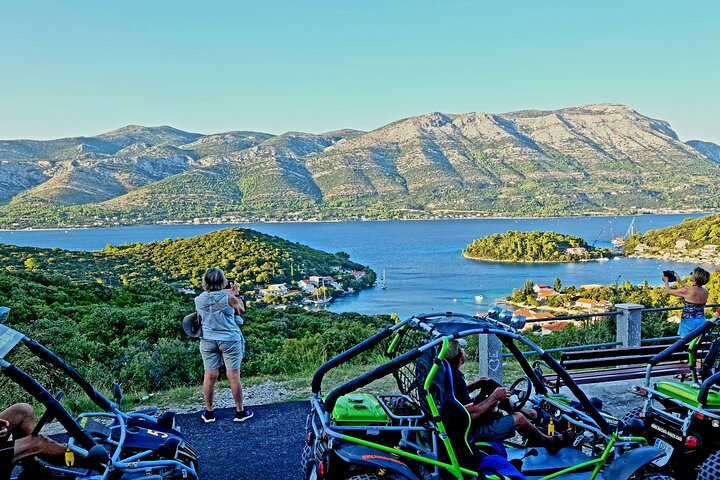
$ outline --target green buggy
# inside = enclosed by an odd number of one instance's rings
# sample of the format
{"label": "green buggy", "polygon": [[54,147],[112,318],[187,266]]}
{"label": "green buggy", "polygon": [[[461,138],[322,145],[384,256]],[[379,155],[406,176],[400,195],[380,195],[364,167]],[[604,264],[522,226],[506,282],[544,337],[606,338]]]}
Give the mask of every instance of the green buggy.
{"label": "green buggy", "polygon": [[[306,425],[306,443],[301,464],[302,480],[369,480],[512,479],[617,480],[640,479],[666,480],[671,478],[654,472],[652,462],[662,455],[662,450],[648,445],[644,438],[624,435],[619,430],[621,424],[595,407],[554,358],[516,331],[524,325],[524,317],[512,317],[512,312],[494,310],[482,317],[450,313],[414,316],[378,333],[323,364],[313,376],[311,406]],[[446,357],[451,340],[477,335],[496,336],[517,361],[524,374],[510,388],[515,401],[510,411],[518,411],[529,399],[551,415],[553,424],[571,426],[576,432],[575,443],[552,454],[544,448],[509,442],[488,450],[485,444],[468,442],[471,420],[468,411],[454,396],[450,369]],[[322,390],[323,377],[330,371],[375,348],[384,350],[388,358],[385,363],[336,387],[326,394]],[[537,371],[528,362],[521,351],[520,346],[531,349],[546,365],[563,378],[573,396],[567,397],[550,394]],[[387,377],[394,377],[392,391],[371,392],[364,387]]]}

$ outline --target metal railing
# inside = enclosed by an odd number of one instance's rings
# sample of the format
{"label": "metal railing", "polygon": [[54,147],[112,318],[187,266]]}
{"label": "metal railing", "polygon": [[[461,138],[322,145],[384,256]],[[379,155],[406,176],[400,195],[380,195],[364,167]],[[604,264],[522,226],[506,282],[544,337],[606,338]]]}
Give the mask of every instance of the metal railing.
{"label": "metal railing", "polygon": [[[529,319],[527,323],[542,323],[572,320],[597,319],[597,317],[606,317],[617,316],[623,313],[619,310],[614,311],[575,315],[558,316],[551,319]],[[621,341],[554,348],[545,350],[549,354],[573,351],[580,351],[607,348],[611,348],[623,345]],[[661,337],[640,340],[640,345],[651,345],[663,343],[671,343],[681,338],[675,334],[675,336]],[[663,307],[659,308],[645,308],[640,311],[641,315],[648,313],[656,313],[682,310],[683,307]],[[536,352],[529,351],[521,352],[523,356],[529,356],[536,355]],[[719,308],[720,304],[708,304],[705,308]],[[501,357],[506,358],[513,357],[512,353],[504,353]]]}

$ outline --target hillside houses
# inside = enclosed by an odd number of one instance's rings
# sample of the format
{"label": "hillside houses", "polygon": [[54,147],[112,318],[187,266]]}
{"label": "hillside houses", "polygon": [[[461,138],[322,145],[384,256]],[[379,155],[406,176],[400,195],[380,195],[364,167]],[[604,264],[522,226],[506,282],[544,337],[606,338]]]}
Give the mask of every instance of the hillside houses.
{"label": "hillside houses", "polygon": [[579,298],[573,303],[576,307],[584,309],[604,309],[612,307],[612,303],[606,300],[596,300],[585,298]]}

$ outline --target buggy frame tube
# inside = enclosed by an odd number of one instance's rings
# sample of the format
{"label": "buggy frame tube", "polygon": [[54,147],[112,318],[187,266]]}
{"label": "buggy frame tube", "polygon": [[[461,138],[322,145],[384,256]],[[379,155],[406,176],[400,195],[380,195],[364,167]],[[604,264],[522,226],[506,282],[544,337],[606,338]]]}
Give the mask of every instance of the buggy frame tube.
{"label": "buggy frame tube", "polygon": [[408,323],[412,318],[382,330],[376,334],[360,343],[343,352],[321,365],[315,373],[312,380],[311,387],[312,393],[319,393],[321,390],[321,386],[324,375],[330,370],[342,363],[356,357],[372,348],[396,331]]}
{"label": "buggy frame tube", "polygon": [[38,382],[34,378],[5,360],[0,359],[0,366],[3,370],[3,374],[19,385],[34,398],[45,406],[68,432],[69,436],[75,438],[82,447],[88,450],[98,445],[94,439],[84,430],[77,423],[54,397]]}
{"label": "buggy frame tube", "polygon": [[67,374],[74,382],[78,384],[90,399],[99,407],[104,411],[122,415],[113,403],[93,387],[78,371],[49,349],[34,340],[24,337],[23,341],[28,349],[37,356],[43,360]]}

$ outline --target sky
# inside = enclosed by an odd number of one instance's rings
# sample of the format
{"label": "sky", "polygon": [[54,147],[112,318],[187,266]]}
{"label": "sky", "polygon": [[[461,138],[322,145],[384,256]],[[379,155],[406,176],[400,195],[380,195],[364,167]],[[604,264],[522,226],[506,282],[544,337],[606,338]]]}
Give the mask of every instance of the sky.
{"label": "sky", "polygon": [[44,139],[98,134],[130,124],[167,125],[198,133],[250,130],[279,134],[290,130],[317,133],[344,128],[371,130],[400,119],[429,112],[460,113],[476,111],[498,113],[526,109],[554,109],[592,103],[623,103],[648,116],[669,121],[682,140],[699,139],[720,143],[720,1],[611,0],[599,1],[321,0],[263,1],[101,0],[26,1],[0,0],[0,139]]}

